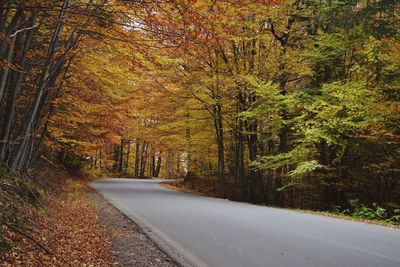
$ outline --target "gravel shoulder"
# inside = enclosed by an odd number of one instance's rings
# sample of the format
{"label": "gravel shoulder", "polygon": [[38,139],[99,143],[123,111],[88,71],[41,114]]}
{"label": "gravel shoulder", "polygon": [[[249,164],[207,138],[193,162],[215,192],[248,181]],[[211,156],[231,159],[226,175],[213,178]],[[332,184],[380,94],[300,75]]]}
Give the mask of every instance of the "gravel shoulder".
{"label": "gravel shoulder", "polygon": [[99,219],[105,226],[111,238],[112,254],[115,266],[128,266],[143,267],[152,266],[173,267],[177,266],[170,257],[169,257],[156,246],[143,232],[138,226],[124,215],[101,196],[93,190],[88,190],[86,194],[88,198],[94,206]]}

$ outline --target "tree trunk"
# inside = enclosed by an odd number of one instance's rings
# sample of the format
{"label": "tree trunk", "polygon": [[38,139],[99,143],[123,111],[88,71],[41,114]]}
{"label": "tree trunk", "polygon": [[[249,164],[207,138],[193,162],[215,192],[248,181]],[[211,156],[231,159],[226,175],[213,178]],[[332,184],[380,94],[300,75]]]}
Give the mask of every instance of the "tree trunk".
{"label": "tree trunk", "polygon": [[[19,25],[21,20],[24,16],[23,9],[22,7],[18,7],[16,13],[15,11],[14,15],[9,24],[6,28],[7,18],[3,18],[5,19],[1,22],[1,27],[5,29],[4,33],[4,37],[0,39],[0,59],[5,59],[4,54],[6,53],[7,47],[6,42],[10,39],[12,34],[16,30]],[[8,16],[10,12],[6,11],[5,15],[7,15]]]}
{"label": "tree trunk", "polygon": [[139,167],[140,159],[140,144],[138,140],[136,140],[135,157],[134,176],[135,175],[136,177],[139,176],[140,170],[140,165]]}
{"label": "tree trunk", "polygon": [[[185,134],[186,142],[186,150],[187,156],[186,175],[185,179],[187,179],[190,181],[192,178],[192,156],[191,149],[192,151],[191,144],[191,133],[189,125],[189,123],[187,120],[188,127],[187,125]],[[186,114],[186,118],[188,121],[189,117],[189,114]]]}
{"label": "tree trunk", "polygon": [[131,145],[131,141],[129,140],[127,144],[128,148],[127,149],[126,158],[125,167],[125,171],[124,169],[125,175],[128,171],[129,163],[130,151]]}
{"label": "tree trunk", "polygon": [[[0,146],[0,159],[3,160],[5,159],[7,148],[9,146],[11,130],[12,124],[14,120],[16,109],[16,103],[18,95],[19,94],[23,78],[27,70],[27,59],[26,55],[31,46],[36,31],[31,30],[28,35],[26,39],[22,50],[21,59],[19,63],[21,67],[21,71],[13,72],[13,73],[16,78],[11,80],[14,82],[14,89],[12,90],[9,98],[7,104],[2,132]],[[33,15],[30,26],[33,26],[37,17]]]}
{"label": "tree trunk", "polygon": [[152,155],[151,158],[151,162],[150,164],[151,168],[150,175],[151,177],[155,177],[156,169],[156,159],[155,155]]}
{"label": "tree trunk", "polygon": [[102,147],[100,144],[99,151],[99,167],[101,171],[102,169]]}
{"label": "tree trunk", "polygon": [[225,170],[224,139],[224,135],[222,117],[222,109],[220,104],[217,104],[214,108],[214,125],[216,133],[216,137],[218,149],[218,176],[219,184],[218,189],[220,198],[224,198],[225,196]]}
{"label": "tree trunk", "polygon": [[[42,130],[39,140],[36,145],[33,149],[31,157],[31,161],[34,162],[44,141],[47,134],[48,126],[48,124],[53,113],[54,109],[54,102],[51,102],[50,107],[47,113]],[[62,69],[61,69],[64,64],[64,63],[58,65],[58,68],[54,71],[53,75],[50,80],[49,83],[50,88],[56,87],[57,78],[59,75]],[[53,99],[54,100],[58,98],[63,86],[63,82],[61,82],[56,91],[55,95]],[[64,72],[63,79],[65,79],[69,69],[72,59],[70,57],[67,67],[66,67]],[[39,111],[38,114],[39,114],[43,111]],[[39,124],[38,120],[36,123]],[[35,131],[36,127],[34,127]]]}
{"label": "tree trunk", "polygon": [[144,177],[145,175],[146,165],[147,157],[147,153],[148,145],[146,140],[145,140],[142,146],[141,159],[140,176]]}
{"label": "tree trunk", "polygon": [[7,51],[5,59],[7,63],[6,64],[1,73],[0,80],[0,104],[3,97],[5,89],[6,83],[8,77],[9,71],[9,64],[12,64],[12,61],[15,47],[16,37],[17,36],[15,36],[11,38],[11,42]]}
{"label": "tree trunk", "polygon": [[114,160],[113,167],[113,171],[116,172],[118,171],[119,155],[120,155],[119,150],[119,145],[113,144],[112,147],[112,157]]}
{"label": "tree trunk", "polygon": [[166,175],[166,179],[170,179],[171,177],[171,172],[170,174],[171,168],[171,160],[172,156],[171,154],[171,150],[168,150],[168,154],[167,155],[165,167]]}
{"label": "tree trunk", "polygon": [[152,177],[152,163],[151,156],[147,154],[146,156],[148,157],[148,162],[147,160],[148,164],[148,177]]}
{"label": "tree trunk", "polygon": [[38,85],[38,89],[32,106],[30,110],[26,121],[25,121],[22,133],[20,146],[18,146],[11,163],[10,168],[15,171],[17,170],[17,166],[20,159],[24,152],[25,144],[29,136],[33,126],[39,106],[42,101],[42,97],[46,86],[46,81],[48,77],[51,65],[51,63],[57,47],[61,33],[62,25],[63,27],[64,16],[70,0],[64,0],[58,19],[52,38],[48,51],[45,63],[45,66],[41,74]]}
{"label": "tree trunk", "polygon": [[181,154],[177,153],[177,161],[176,170],[177,176],[181,177],[180,169],[181,163],[180,155]]}
{"label": "tree trunk", "polygon": [[[5,1],[2,1],[0,4],[1,8],[0,9],[0,32],[3,33],[5,32],[6,28],[6,24],[8,20],[9,14],[10,16],[11,6],[11,1],[9,0]],[[1,43],[2,41],[2,40],[0,41]]]}
{"label": "tree trunk", "polygon": [[124,155],[124,140],[121,139],[120,144],[119,156],[118,171],[121,172],[123,171]]}
{"label": "tree trunk", "polygon": [[162,159],[161,156],[158,156],[157,162],[155,170],[154,177],[158,178],[161,168]]}
{"label": "tree trunk", "polygon": [[236,127],[235,132],[235,155],[234,153],[235,161],[234,159],[235,165],[235,180],[239,187],[239,196],[240,200],[244,200],[246,195],[245,179],[244,166],[244,136],[242,132],[243,130],[243,122],[241,118],[240,119],[240,114],[243,110],[243,101],[244,101],[242,93],[238,92],[237,107]]}

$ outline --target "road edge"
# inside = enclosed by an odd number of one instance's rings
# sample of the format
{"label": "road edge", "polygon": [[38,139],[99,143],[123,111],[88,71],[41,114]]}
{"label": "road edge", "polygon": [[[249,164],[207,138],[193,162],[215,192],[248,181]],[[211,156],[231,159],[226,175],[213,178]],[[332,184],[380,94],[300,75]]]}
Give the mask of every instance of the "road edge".
{"label": "road edge", "polygon": [[210,266],[191,253],[180,245],[166,234],[154,226],[146,220],[141,216],[133,213],[127,208],[123,205],[116,202],[107,196],[100,190],[97,189],[90,183],[87,185],[100,195],[117,209],[126,217],[136,223],[146,236],[162,251],[174,260],[178,266],[183,267],[210,267]]}

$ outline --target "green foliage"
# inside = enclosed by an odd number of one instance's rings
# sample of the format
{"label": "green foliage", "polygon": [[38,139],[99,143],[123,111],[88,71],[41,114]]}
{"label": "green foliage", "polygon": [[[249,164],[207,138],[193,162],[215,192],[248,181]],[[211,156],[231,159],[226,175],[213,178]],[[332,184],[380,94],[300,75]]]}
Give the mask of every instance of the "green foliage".
{"label": "green foliage", "polygon": [[389,220],[394,223],[400,224],[400,209],[395,209],[394,212],[394,214]]}
{"label": "green foliage", "polygon": [[276,84],[271,83],[273,82],[261,83],[253,79],[251,84],[254,91],[257,96],[258,101],[253,104],[251,108],[241,113],[240,116],[242,120],[260,120],[263,124],[265,131],[272,133],[277,133],[282,126],[284,122],[282,118],[282,111],[289,104],[285,102],[285,98],[280,94]]}
{"label": "green foliage", "polygon": [[368,207],[360,203],[358,199],[352,199],[354,200],[349,200],[349,203],[352,209],[351,213],[350,213],[352,217],[357,218],[375,220],[381,220],[385,218],[386,216],[386,210],[375,203],[374,202],[372,207]]}
{"label": "green foliage", "polygon": [[315,38],[315,39],[311,41],[310,49],[304,51],[302,55],[305,60],[313,64],[316,75],[324,76],[324,72],[330,71],[341,66],[337,64],[341,61],[343,56],[346,51],[348,43],[342,39],[346,38],[344,33],[329,33],[319,32]]}
{"label": "green foliage", "polygon": [[389,212],[384,208],[375,203],[372,203],[372,206],[368,206],[361,203],[359,199],[349,199],[348,203],[350,207],[347,209],[341,209],[341,207],[337,205],[332,205],[330,211],[339,215],[349,216],[353,218],[360,219],[373,220],[382,221],[393,224],[397,224],[400,223],[400,209],[396,209],[391,212]]}
{"label": "green foliage", "polygon": [[315,98],[314,102],[305,107],[307,116],[307,120],[304,124],[300,121],[299,125],[308,141],[317,142],[323,139],[329,144],[341,145],[345,141],[353,136],[371,134],[370,129],[381,119],[378,113],[374,109],[373,105],[378,99],[378,94],[367,88],[365,83],[361,82],[333,82],[335,83],[324,84],[321,90],[321,96]]}
{"label": "green foliage", "polygon": [[290,172],[290,177],[294,179],[298,179],[303,177],[308,174],[314,171],[323,167],[321,164],[319,164],[316,160],[313,160],[309,161],[302,162],[298,165],[297,165],[295,169]]}
{"label": "green foliage", "polygon": [[[290,162],[299,164],[300,168],[313,169],[308,167],[312,161],[312,166],[317,166],[316,160],[310,160],[311,155],[317,156],[317,153],[311,153],[321,141],[325,141],[330,145],[334,145],[343,146],[348,139],[357,134],[367,134],[370,127],[379,120],[378,114],[372,110],[372,106],[376,101],[377,97],[375,93],[366,88],[365,84],[358,82],[334,82],[323,86],[319,95],[313,98],[311,102],[307,103],[299,113],[295,108],[288,109],[304,102],[305,94],[296,94],[287,101],[283,101],[283,97],[277,93],[276,87],[269,84],[259,87],[259,101],[256,107],[242,114],[246,117],[265,119],[269,123],[277,124],[276,121],[281,125],[293,122],[293,129],[298,139],[295,146],[292,151],[286,154],[282,154],[271,156],[264,158],[264,162],[268,162],[270,168],[277,169]],[[293,119],[285,122],[282,117],[280,110],[292,110],[296,112],[292,115]],[[254,166],[262,168],[268,166],[260,164]],[[273,167],[276,161],[282,163]],[[279,130],[280,126],[274,129]],[[268,130],[272,129],[267,127]]]}

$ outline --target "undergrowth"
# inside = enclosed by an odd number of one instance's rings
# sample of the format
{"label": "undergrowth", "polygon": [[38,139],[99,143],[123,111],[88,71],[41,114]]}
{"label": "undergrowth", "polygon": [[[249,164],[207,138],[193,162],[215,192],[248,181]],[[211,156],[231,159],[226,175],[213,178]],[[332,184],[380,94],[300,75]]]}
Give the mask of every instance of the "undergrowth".
{"label": "undergrowth", "polygon": [[356,219],[362,219],[376,221],[381,221],[392,224],[400,224],[400,209],[394,209],[390,211],[380,206],[376,203],[374,203],[370,206],[363,204],[357,199],[350,199],[349,202],[349,208],[344,209],[339,206],[333,206],[330,211],[336,214],[344,216],[349,216]]}
{"label": "undergrowth", "polygon": [[68,185],[69,189],[68,198],[72,199],[76,199],[79,195],[81,192],[82,188],[82,184],[78,182],[74,181],[69,181]]}
{"label": "undergrowth", "polygon": [[0,231],[0,252],[7,250],[10,246],[10,241],[5,236],[5,229],[10,226],[12,227],[23,228],[24,225],[32,223],[26,217],[30,209],[35,209],[39,210],[43,207],[40,198],[42,192],[29,177],[22,177],[8,170],[6,166],[2,165],[0,169],[0,222],[1,226]]}

